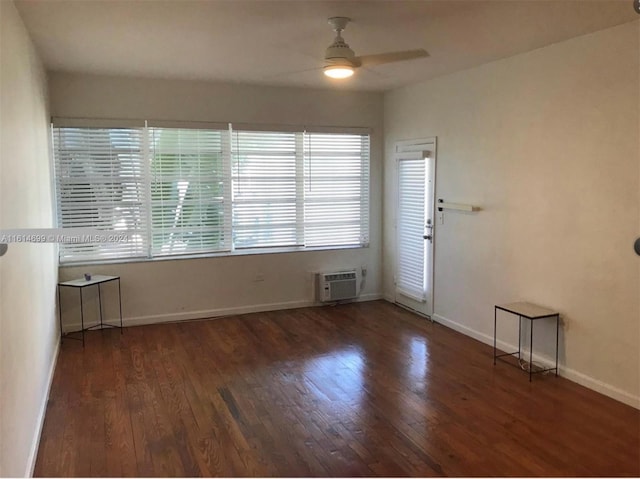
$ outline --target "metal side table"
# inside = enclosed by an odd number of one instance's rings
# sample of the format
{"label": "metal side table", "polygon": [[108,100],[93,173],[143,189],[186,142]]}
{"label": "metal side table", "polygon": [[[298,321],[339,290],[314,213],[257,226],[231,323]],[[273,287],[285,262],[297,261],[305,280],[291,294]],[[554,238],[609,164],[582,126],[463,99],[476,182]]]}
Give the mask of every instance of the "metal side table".
{"label": "metal side table", "polygon": [[[62,322],[61,291],[62,287],[78,288],[80,297],[81,331],[74,331],[74,333],[81,332],[81,338],[68,336],[69,339],[81,340],[84,348],[85,342],[85,331],[94,329],[114,328],[119,328],[122,335],[123,328],[120,277],[116,276],[95,275],[89,280],[82,278],[58,283],[58,306],[61,341],[63,337]],[[118,286],[118,295],[120,322],[120,326],[109,324],[103,322],[103,316],[101,298],[101,284],[117,280]],[[83,298],[83,288],[98,285],[99,313],[100,323],[96,325],[85,328],[84,323]]]}
{"label": "metal side table", "polygon": [[[530,323],[530,338],[529,361],[529,381],[532,381],[532,375],[549,371],[555,371],[555,376],[558,376],[558,349],[559,327],[559,312],[545,308],[526,302],[517,302],[501,305],[495,305],[494,310],[494,359],[493,364],[495,365],[497,359],[507,356],[516,356],[521,360],[521,328],[522,318],[528,319]],[[533,335],[533,324],[535,320],[555,317],[556,321],[556,345],[555,368],[546,368],[533,372],[532,367]],[[498,309],[519,316],[518,351],[510,353],[497,354],[497,313]]]}

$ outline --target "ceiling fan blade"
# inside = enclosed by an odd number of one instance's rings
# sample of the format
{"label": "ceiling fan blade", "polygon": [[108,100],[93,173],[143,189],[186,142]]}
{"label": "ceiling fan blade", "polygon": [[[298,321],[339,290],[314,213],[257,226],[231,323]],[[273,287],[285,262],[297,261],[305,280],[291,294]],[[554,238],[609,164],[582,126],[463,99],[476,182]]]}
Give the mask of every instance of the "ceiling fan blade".
{"label": "ceiling fan blade", "polygon": [[417,49],[415,50],[401,51],[361,56],[354,58],[354,63],[358,64],[358,66],[374,66],[383,64],[428,57],[429,55],[427,51],[423,49]]}

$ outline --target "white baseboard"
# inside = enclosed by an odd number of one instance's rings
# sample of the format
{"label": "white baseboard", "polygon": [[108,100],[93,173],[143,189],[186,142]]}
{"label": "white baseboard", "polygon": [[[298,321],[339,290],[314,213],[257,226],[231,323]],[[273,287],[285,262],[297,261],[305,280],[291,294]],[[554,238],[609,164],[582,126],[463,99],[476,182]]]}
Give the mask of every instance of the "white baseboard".
{"label": "white baseboard", "polygon": [[269,311],[290,309],[315,306],[315,303],[307,301],[290,301],[292,302],[272,303],[214,309],[155,315],[142,316],[126,318],[122,321],[125,326],[136,326],[170,322],[204,319],[217,317],[235,315]]}
{"label": "white baseboard", "polygon": [[35,467],[37,458],[37,454],[41,437],[51,388],[57,362],[60,348],[60,339],[58,335],[56,335],[57,340],[50,366],[48,373],[48,383],[46,391],[39,409],[37,421],[37,430],[32,442],[29,455],[28,457],[27,466],[24,477],[33,477]]}
{"label": "white baseboard", "polygon": [[[559,375],[579,384],[638,409],[640,409],[640,397],[575,370],[558,364],[558,373]],[[493,346],[493,336],[485,334],[437,314],[433,314],[433,319],[437,322],[454,330],[471,337],[483,343]],[[555,359],[533,353],[533,360],[548,367],[555,367]],[[502,341],[497,341],[497,347],[503,351],[516,351],[518,346]]]}
{"label": "white baseboard", "polygon": [[[131,317],[123,318],[123,326],[127,327],[182,321],[204,319],[226,316],[252,313],[310,307],[323,306],[324,303],[306,300],[288,302],[270,303],[206,310],[193,311],[155,315]],[[378,293],[361,294],[354,302],[362,302],[382,299],[382,295]],[[64,324],[65,331],[70,331],[79,330],[81,326],[79,322]],[[119,325],[118,319],[108,319],[105,323]],[[92,327],[99,323],[93,322],[85,324],[85,327]]]}
{"label": "white baseboard", "polygon": [[380,293],[367,293],[369,294],[364,294],[357,298],[355,302],[364,302],[378,300],[384,299],[383,295]]}

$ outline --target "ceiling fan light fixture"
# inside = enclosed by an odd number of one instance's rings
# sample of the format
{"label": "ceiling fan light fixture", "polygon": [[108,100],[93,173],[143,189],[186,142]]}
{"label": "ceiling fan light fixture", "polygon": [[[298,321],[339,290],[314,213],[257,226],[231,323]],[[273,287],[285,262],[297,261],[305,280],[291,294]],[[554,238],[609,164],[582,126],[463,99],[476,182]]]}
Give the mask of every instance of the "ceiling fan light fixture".
{"label": "ceiling fan light fixture", "polygon": [[344,79],[350,77],[354,74],[354,68],[350,66],[346,65],[333,65],[324,67],[324,74],[329,77],[335,79]]}

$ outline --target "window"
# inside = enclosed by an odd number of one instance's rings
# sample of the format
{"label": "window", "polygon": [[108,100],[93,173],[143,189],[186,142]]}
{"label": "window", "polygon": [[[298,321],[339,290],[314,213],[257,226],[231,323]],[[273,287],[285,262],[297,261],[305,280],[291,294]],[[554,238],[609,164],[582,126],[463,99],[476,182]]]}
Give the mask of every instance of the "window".
{"label": "window", "polygon": [[151,256],[225,251],[230,249],[230,240],[227,233],[228,214],[225,208],[225,181],[226,175],[224,157],[228,148],[224,141],[229,136],[222,131],[161,128],[149,128],[151,219]]}
{"label": "window", "polygon": [[93,228],[99,230],[115,230],[129,235],[130,242],[99,244],[92,243],[74,244],[62,244],[60,248],[60,261],[88,260],[143,257],[147,255],[147,242],[146,191],[144,177],[144,154],[142,150],[144,130],[137,128],[55,128],[53,137],[55,154],[55,170],[57,201],[57,212],[59,225],[66,228]]}
{"label": "window", "polygon": [[54,152],[59,227],[83,227],[127,233],[131,241],[124,243],[60,244],[61,263],[184,255],[279,250],[368,246],[369,206],[369,136],[365,134],[294,131],[258,131],[223,129],[145,127],[133,128],[108,128],[53,126]]}
{"label": "window", "polygon": [[367,245],[369,241],[368,233],[369,203],[369,137],[363,135],[308,133],[305,137],[305,173],[304,230],[306,246],[334,246],[360,244]]}
{"label": "window", "polygon": [[302,178],[298,171],[302,163],[302,153],[297,146],[297,133],[235,131],[233,135],[232,145],[233,157],[232,169],[233,173],[233,235],[235,248],[299,246],[303,245],[298,226],[300,220],[298,211],[302,208]]}

